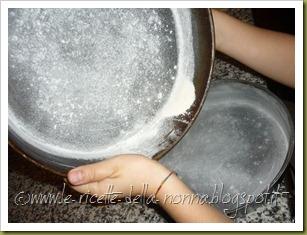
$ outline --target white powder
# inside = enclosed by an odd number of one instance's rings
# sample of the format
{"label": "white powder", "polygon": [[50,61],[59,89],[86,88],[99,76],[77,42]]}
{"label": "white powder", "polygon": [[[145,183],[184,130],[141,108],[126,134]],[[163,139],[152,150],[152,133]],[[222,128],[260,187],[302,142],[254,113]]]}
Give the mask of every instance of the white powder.
{"label": "white powder", "polygon": [[179,79],[176,83],[168,100],[164,107],[162,108],[161,113],[162,114],[158,113],[163,117],[168,117],[177,116],[184,113],[184,112],[190,108],[195,99],[195,92],[194,85],[190,80],[184,79]]}
{"label": "white powder", "polygon": [[[193,82],[194,68],[190,10],[180,9],[172,9],[173,22],[167,22],[160,13],[167,14],[167,10],[141,9],[78,9],[24,9],[9,12],[10,29],[9,35],[9,124],[12,129],[35,146],[63,157],[89,159],[107,157],[123,153],[139,153],[151,157],[168,144],[163,140],[174,128],[172,118],[185,112],[194,103],[195,95]],[[173,64],[174,57],[177,57],[177,63]],[[26,111],[22,106],[28,106]]]}

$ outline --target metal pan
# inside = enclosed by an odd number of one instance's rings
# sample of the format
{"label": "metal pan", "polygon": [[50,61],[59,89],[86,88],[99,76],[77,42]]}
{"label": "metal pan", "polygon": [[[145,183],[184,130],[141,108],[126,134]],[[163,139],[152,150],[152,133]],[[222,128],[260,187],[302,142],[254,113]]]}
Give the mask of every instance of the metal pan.
{"label": "metal pan", "polygon": [[177,172],[180,177],[203,199],[216,205],[220,210],[232,211],[255,201],[251,201],[275,184],[285,169],[292,155],[294,146],[294,128],[288,111],[282,102],[268,90],[254,84],[236,80],[219,80],[212,82],[203,108],[193,126],[185,136],[160,162]]}
{"label": "metal pan", "polygon": [[[195,100],[187,114],[172,118],[173,128],[167,131],[161,140],[152,143],[160,147],[151,157],[159,159],[175,145],[185,134],[191,126],[203,104],[209,85],[214,56],[214,40],[212,16],[209,9],[52,9],[9,9],[9,144],[24,157],[44,168],[63,176],[70,168],[96,161],[102,160],[105,156],[93,154],[93,149],[104,147],[104,133],[112,133],[112,120],[104,116],[101,110],[108,102],[102,102],[109,98],[111,105],[114,97],[122,94],[121,92],[102,91],[104,79],[92,79],[99,73],[104,78],[114,77],[125,72],[131,78],[140,76],[136,73],[140,70],[147,72],[145,80],[140,79],[134,89],[136,96],[141,93],[155,95],[156,91],[163,88],[164,96],[167,97],[174,83],[170,77],[178,77],[178,60],[189,37],[184,37],[190,34],[191,47],[194,52],[191,59],[194,65],[192,78],[195,89]],[[64,108],[77,107],[88,117],[82,122],[76,122],[75,112],[66,113],[60,103],[64,103]],[[131,117],[131,122],[124,126],[120,122],[115,125],[117,134],[145,113],[146,109],[139,108],[139,114]],[[161,103],[150,103],[156,112],[168,99],[164,98]],[[82,150],[83,158],[77,157],[77,152],[71,151],[71,145]],[[125,70],[124,64],[132,61],[133,55],[138,63],[130,65],[130,70]],[[98,65],[95,61],[104,57],[105,63]],[[129,101],[123,98],[122,102],[132,105],[136,100]],[[66,126],[59,124],[60,117],[66,122]],[[153,89],[145,90],[144,87],[149,83]],[[94,100],[99,98],[99,102],[87,102],[90,98]],[[177,29],[180,21],[181,31]],[[68,99],[76,101],[69,104]],[[64,114],[71,115],[69,120]],[[188,14],[189,20],[183,20]],[[160,51],[155,54],[157,47]],[[114,73],[109,68],[114,68]]]}

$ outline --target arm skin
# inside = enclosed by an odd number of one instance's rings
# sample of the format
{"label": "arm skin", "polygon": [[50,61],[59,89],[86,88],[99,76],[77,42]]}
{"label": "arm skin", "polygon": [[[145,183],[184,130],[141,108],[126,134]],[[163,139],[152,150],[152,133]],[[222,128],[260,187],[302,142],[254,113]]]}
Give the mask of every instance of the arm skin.
{"label": "arm skin", "polygon": [[[113,192],[122,192],[121,197],[141,195],[144,184],[149,186],[146,197],[151,197],[156,194],[159,187],[163,181],[171,172],[158,162],[140,155],[120,155],[115,157],[96,163],[75,168],[68,173],[68,179],[73,189],[81,193],[88,193],[94,195],[101,196],[106,194],[110,185],[114,185]],[[190,202],[186,200],[181,203],[172,203],[170,199],[165,201],[166,195],[192,195],[193,193],[176,175],[172,174],[162,186],[156,196],[159,204],[176,222],[232,222],[227,217],[212,206],[200,203],[196,200]],[[131,195],[131,185],[133,185],[133,192]],[[172,200],[174,201],[178,202],[178,200]]]}
{"label": "arm skin", "polygon": [[242,22],[224,13],[217,10],[212,10],[215,28],[216,46],[217,50],[229,56],[246,65],[256,71],[270,78],[287,86],[294,88],[295,84],[295,40],[294,36],[283,33],[271,31],[253,26]]}
{"label": "arm skin", "polygon": [[[205,203],[201,203],[197,200],[189,200],[191,195],[195,195],[177,176],[173,174],[163,185],[161,189],[157,194],[157,198],[161,207],[177,222],[183,222],[187,223],[190,222],[194,223],[198,222],[223,223],[228,223],[232,222],[231,220],[219,211],[214,207],[210,205]],[[183,196],[188,196],[184,201]],[[179,195],[176,198],[175,195]]]}

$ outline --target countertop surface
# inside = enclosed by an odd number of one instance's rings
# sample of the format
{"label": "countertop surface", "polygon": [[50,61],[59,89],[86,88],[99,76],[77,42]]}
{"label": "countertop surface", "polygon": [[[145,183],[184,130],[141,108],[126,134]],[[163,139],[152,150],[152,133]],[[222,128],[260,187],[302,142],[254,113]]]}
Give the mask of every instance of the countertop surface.
{"label": "countertop surface", "polygon": [[[9,148],[9,185],[8,192],[9,200],[8,204],[9,208],[8,219],[9,222],[97,222],[101,223],[108,222],[149,222],[154,223],[167,222],[171,221],[163,211],[153,204],[148,205],[144,202],[137,203],[121,203],[106,205],[94,205],[90,203],[86,203],[86,198],[79,204],[79,195],[72,191],[64,182],[62,178],[47,171],[41,169],[19,156]],[[265,203],[249,206],[246,211],[243,210],[239,211],[235,218],[235,222],[294,222],[292,209],[293,197],[290,192],[287,197],[275,197]],[[266,81],[261,76],[236,62],[231,59],[217,53],[215,63],[212,79],[240,79],[266,86]],[[228,13],[248,23],[253,23],[252,15],[250,9],[223,9]],[[57,203],[38,201],[35,198],[32,202],[28,200],[28,194],[35,195],[37,199],[43,195],[58,195]],[[274,192],[285,192],[290,191],[287,177],[284,177],[276,187],[275,185]],[[61,198],[72,194],[72,199],[76,202],[65,203],[61,203]]]}

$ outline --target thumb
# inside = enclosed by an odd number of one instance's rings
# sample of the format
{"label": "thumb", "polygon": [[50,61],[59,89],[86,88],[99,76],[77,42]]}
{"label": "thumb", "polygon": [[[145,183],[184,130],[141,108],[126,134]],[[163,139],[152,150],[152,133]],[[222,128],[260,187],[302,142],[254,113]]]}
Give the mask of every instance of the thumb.
{"label": "thumb", "polygon": [[69,171],[67,177],[69,182],[73,185],[80,185],[89,183],[101,180],[110,176],[114,173],[114,171],[113,167],[109,162],[108,160],[104,160],[104,161],[75,168]]}

